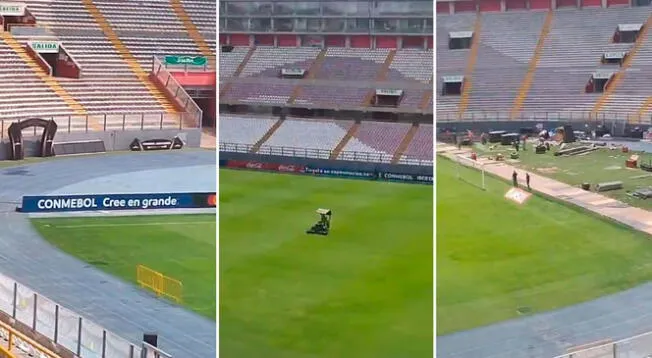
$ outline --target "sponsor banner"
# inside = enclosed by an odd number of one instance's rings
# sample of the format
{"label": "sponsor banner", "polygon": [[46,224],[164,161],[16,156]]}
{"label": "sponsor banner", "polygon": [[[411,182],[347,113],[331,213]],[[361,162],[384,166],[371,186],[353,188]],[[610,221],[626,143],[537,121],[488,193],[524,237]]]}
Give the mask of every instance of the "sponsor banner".
{"label": "sponsor banner", "polygon": [[330,176],[346,178],[356,178],[372,180],[396,181],[428,184],[433,185],[433,175],[420,175],[404,174],[381,172],[372,172],[341,169],[329,169],[298,165],[290,165],[240,160],[227,160],[225,161],[220,161],[220,166],[225,166],[229,168],[258,170],[295,173],[304,173],[308,174]]}
{"label": "sponsor banner", "polygon": [[229,160],[226,167],[233,168],[247,169],[262,170],[274,170],[279,166],[275,164],[252,161],[234,160]]}
{"label": "sponsor banner", "polygon": [[426,183],[433,184],[433,177],[429,175],[419,175],[405,174],[389,173],[379,172],[377,177],[381,180],[385,180],[407,182],[411,182]]}
{"label": "sponsor banner", "polygon": [[50,41],[29,41],[28,43],[29,45],[35,52],[40,53],[59,53],[60,46],[60,42]]}
{"label": "sponsor banner", "polygon": [[160,193],[156,194],[116,194],[90,195],[67,195],[45,196],[23,196],[21,212],[39,213],[50,212],[99,211],[134,210],[169,209],[182,209],[211,208],[216,207],[217,200],[215,193]]}
{"label": "sponsor banner", "polygon": [[248,169],[261,170],[283,172],[299,173],[303,173],[305,167],[300,165],[290,165],[270,163],[259,162],[251,161],[229,160],[226,164],[227,167],[232,168]]}
{"label": "sponsor banner", "polygon": [[300,173],[304,173],[305,169],[305,166],[299,165],[286,165],[280,164],[282,165],[278,165],[277,171],[281,172]]}
{"label": "sponsor banner", "polygon": [[305,173],[310,174],[323,175],[340,177],[357,178],[375,179],[377,173],[371,172],[350,170],[340,170],[332,169],[316,168],[307,166],[303,169]]}
{"label": "sponsor banner", "polygon": [[26,4],[22,3],[1,2],[3,3],[0,3],[0,15],[5,16],[25,16]]}

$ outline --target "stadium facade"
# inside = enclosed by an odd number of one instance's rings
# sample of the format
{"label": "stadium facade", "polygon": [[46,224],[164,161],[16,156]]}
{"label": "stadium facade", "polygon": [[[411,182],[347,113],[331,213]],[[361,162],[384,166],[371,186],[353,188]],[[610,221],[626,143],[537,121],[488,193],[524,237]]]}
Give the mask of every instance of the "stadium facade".
{"label": "stadium facade", "polygon": [[239,46],[322,47],[383,48],[433,48],[433,2],[428,0],[387,1],[255,1],[232,0],[219,2],[219,44]]}
{"label": "stadium facade", "polygon": [[630,6],[635,7],[649,6],[652,2],[652,0],[460,0],[436,0],[436,10],[437,14],[450,14],[468,12],[502,12],[518,10],[534,10],[539,11],[553,9],[592,8],[601,8],[624,7]]}

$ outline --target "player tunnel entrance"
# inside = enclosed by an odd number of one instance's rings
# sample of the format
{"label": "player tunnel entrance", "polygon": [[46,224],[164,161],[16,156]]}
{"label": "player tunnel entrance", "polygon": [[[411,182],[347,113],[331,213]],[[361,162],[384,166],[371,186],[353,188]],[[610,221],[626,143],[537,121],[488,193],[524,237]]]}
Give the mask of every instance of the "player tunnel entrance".
{"label": "player tunnel entrance", "polygon": [[43,129],[43,133],[39,145],[39,151],[37,152],[37,156],[42,157],[49,157],[54,156],[53,143],[54,145],[53,139],[57,130],[57,124],[52,120],[46,120],[38,118],[32,118],[27,120],[13,123],[9,126],[8,131],[10,143],[10,152],[12,160],[22,160],[25,156],[25,152],[22,132],[24,129],[32,127],[39,127]]}
{"label": "player tunnel entrance", "polygon": [[610,82],[614,75],[614,72],[594,72],[591,76],[588,82],[585,87],[585,93],[600,93],[605,92],[608,87]]}

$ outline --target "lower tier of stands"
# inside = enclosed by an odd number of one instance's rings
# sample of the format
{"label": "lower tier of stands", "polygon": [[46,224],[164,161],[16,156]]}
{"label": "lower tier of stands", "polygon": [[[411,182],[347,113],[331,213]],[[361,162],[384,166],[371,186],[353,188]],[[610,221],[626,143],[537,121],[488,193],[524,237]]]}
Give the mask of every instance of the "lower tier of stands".
{"label": "lower tier of stands", "polygon": [[[394,159],[400,163],[432,165],[433,156],[433,124],[419,124],[415,131],[411,131],[412,125],[405,123],[364,121],[356,124],[355,120],[343,120],[290,118],[281,121],[277,118],[246,115],[232,115],[222,114],[220,118],[219,141],[221,145],[230,145],[240,151],[249,151],[257,145],[260,147],[258,153],[271,153],[279,155],[298,156],[325,159],[336,157],[341,160],[356,160],[389,163]],[[336,151],[339,146],[342,151]],[[280,121],[280,126],[275,125]]]}

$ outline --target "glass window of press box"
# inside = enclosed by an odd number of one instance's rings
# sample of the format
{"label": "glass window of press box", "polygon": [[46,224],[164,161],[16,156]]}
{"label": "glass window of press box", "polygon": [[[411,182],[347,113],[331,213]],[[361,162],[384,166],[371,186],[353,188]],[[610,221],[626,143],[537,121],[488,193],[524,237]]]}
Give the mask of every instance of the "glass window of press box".
{"label": "glass window of press box", "polygon": [[332,33],[431,33],[433,29],[433,0],[357,1],[285,1],[271,2],[259,1],[231,0],[229,1],[220,1],[220,30],[234,32],[267,32]]}

